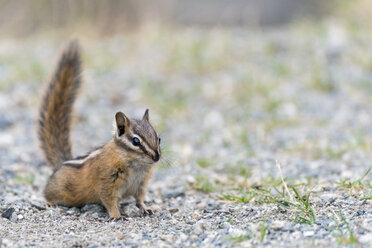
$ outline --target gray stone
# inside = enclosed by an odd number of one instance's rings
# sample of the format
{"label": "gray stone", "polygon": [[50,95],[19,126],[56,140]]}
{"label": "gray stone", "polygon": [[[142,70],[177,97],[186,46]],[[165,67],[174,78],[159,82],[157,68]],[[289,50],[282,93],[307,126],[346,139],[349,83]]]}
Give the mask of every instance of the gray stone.
{"label": "gray stone", "polygon": [[367,201],[366,199],[365,199],[361,201],[360,200],[358,204],[361,206],[365,204]]}
{"label": "gray stone", "polygon": [[359,210],[361,209],[357,210],[358,211],[354,214],[357,216],[360,216],[364,214],[366,212],[363,210]]}
{"label": "gray stone", "polygon": [[9,208],[7,209],[3,212],[1,216],[4,218],[6,218],[10,220],[10,219],[12,215],[15,210],[14,208]]}
{"label": "gray stone", "polygon": [[285,226],[285,222],[277,220],[275,220],[270,223],[270,227],[274,230],[282,230]]}
{"label": "gray stone", "polygon": [[161,212],[161,217],[160,215],[161,219],[166,220],[168,220],[172,218],[171,214],[168,212],[163,212],[162,214]]}
{"label": "gray stone", "polygon": [[86,248],[99,248],[100,246],[96,244],[91,244]]}
{"label": "gray stone", "polygon": [[9,119],[6,117],[1,115],[0,118],[0,128],[2,128],[2,129],[10,127],[12,124],[13,126],[13,122]]}
{"label": "gray stone", "polygon": [[15,222],[19,221],[18,220],[18,216],[16,212],[13,212],[10,218],[10,221]]}
{"label": "gray stone", "polygon": [[164,194],[164,198],[167,198],[165,199],[169,198],[184,197],[185,195],[185,193],[183,191],[179,190],[170,190],[172,191],[168,191]]}
{"label": "gray stone", "polygon": [[65,212],[68,214],[72,215],[76,215],[76,216],[80,215],[80,209],[76,207],[73,207],[69,209]]}
{"label": "gray stone", "polygon": [[31,206],[39,210],[46,210],[46,206],[43,204],[39,202],[35,201],[31,201],[30,204],[31,202]]}
{"label": "gray stone", "polygon": [[85,206],[81,208],[81,212],[83,213],[88,212],[102,212],[104,211],[104,207],[98,204],[89,204],[85,205]]}
{"label": "gray stone", "polygon": [[214,202],[210,202],[205,209],[206,212],[211,212],[215,210],[221,209],[221,207],[219,203]]}
{"label": "gray stone", "polygon": [[175,213],[179,211],[179,209],[177,208],[172,208],[168,210],[170,213]]}
{"label": "gray stone", "polygon": [[99,218],[99,216],[97,212],[93,212],[91,215],[91,217],[95,218],[95,219]]}
{"label": "gray stone", "polygon": [[200,233],[211,228],[211,226],[209,222],[206,220],[202,219],[198,221],[197,221],[194,226],[194,230],[196,233]]}

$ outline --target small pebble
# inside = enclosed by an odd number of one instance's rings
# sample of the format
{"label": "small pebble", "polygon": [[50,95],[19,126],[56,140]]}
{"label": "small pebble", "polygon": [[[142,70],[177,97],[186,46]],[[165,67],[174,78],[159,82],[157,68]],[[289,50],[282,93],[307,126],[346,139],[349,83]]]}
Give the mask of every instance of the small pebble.
{"label": "small pebble", "polygon": [[4,218],[10,219],[12,215],[15,210],[14,208],[9,208],[7,209],[3,212],[1,216]]}
{"label": "small pebble", "polygon": [[177,208],[172,208],[168,210],[170,213],[175,213],[179,211],[179,209]]}
{"label": "small pebble", "polygon": [[181,197],[185,196],[185,193],[183,191],[177,190],[173,190],[171,191],[167,191],[164,196],[164,198],[175,198],[181,196],[183,196]]}
{"label": "small pebble", "polygon": [[303,233],[304,237],[310,237],[314,235],[314,231],[306,231]]}
{"label": "small pebble", "polygon": [[31,201],[31,206],[39,210],[46,210],[46,206],[43,204],[39,202],[35,201]]}
{"label": "small pebble", "polygon": [[116,234],[116,237],[121,240],[125,238],[125,236],[122,232],[118,231]]}

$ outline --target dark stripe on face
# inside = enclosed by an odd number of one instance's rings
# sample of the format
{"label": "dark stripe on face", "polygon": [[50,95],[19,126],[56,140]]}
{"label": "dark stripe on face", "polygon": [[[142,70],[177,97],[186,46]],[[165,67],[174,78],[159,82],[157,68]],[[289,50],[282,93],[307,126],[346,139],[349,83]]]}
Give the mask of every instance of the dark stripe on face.
{"label": "dark stripe on face", "polygon": [[122,148],[123,149],[129,152],[134,152],[140,154],[140,152],[139,151],[132,148],[128,146],[124,143],[117,139],[115,139],[115,144]]}
{"label": "dark stripe on face", "polygon": [[142,144],[139,145],[139,146],[141,150],[142,150],[145,155],[150,156],[151,156]]}
{"label": "dark stripe on face", "polygon": [[[153,158],[152,156],[141,143],[138,147],[140,148],[145,155],[151,157],[149,158]],[[141,135],[135,134],[140,137],[142,142],[146,144],[148,148],[149,147],[150,149],[151,145],[150,147],[149,144],[145,141]],[[130,141],[133,140],[134,137],[127,136],[127,137]]]}
{"label": "dark stripe on face", "polygon": [[[118,139],[115,139],[115,143],[120,147],[127,151],[132,152],[134,152],[138,154],[142,154],[141,152],[136,149],[133,148],[122,142]],[[138,146],[143,153],[144,154],[154,160],[155,162],[159,160],[159,156],[157,151],[155,152],[154,150],[155,156],[156,157],[151,156],[153,155],[147,151],[145,147],[141,144]],[[126,139],[127,138],[129,142],[132,142],[133,137],[128,135],[126,135]],[[139,134],[138,136],[143,140],[141,141],[147,144],[148,147],[150,147],[147,142],[145,142],[141,136]]]}
{"label": "dark stripe on face", "polygon": [[160,157],[160,155],[158,151],[153,151],[155,155],[154,156],[146,150],[144,146],[141,145],[139,146],[141,150],[142,150],[144,154],[148,156],[155,162],[159,161]]}
{"label": "dark stripe on face", "polygon": [[[143,136],[137,133],[135,135],[139,137],[141,140],[141,142],[146,144],[147,146],[147,147],[151,148],[150,144],[149,144]],[[134,137],[128,135],[126,136],[129,141],[132,142],[132,140]]]}

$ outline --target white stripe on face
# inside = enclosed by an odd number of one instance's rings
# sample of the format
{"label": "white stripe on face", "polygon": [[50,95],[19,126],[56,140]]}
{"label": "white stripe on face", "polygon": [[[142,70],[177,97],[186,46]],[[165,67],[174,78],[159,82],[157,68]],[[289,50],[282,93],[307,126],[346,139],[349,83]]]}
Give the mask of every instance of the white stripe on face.
{"label": "white stripe on face", "polygon": [[77,160],[69,160],[64,162],[63,164],[82,164],[86,162],[88,160],[100,154],[102,150],[103,149],[98,149],[89,154],[86,158]]}
{"label": "white stripe on face", "polygon": [[[140,141],[140,143],[144,148],[151,156],[155,156],[155,152],[148,146],[146,142],[141,139],[140,136],[139,136],[135,134],[131,134],[132,138],[138,138]],[[127,137],[128,136],[123,135],[120,139],[123,143],[132,148],[137,150],[141,150],[140,146],[137,146],[133,145],[132,140]]]}
{"label": "white stripe on face", "polygon": [[145,149],[151,156],[155,156],[155,154],[154,150],[149,147],[146,142],[143,142],[141,143]]}

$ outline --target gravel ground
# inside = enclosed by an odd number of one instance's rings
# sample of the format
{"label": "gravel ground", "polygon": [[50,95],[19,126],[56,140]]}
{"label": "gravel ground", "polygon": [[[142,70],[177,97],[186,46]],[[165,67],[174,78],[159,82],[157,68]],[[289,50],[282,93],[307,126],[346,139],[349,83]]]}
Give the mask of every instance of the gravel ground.
{"label": "gravel ground", "polygon": [[42,83],[52,70],[56,56],[66,40],[47,37],[39,37],[22,41],[0,41],[0,231],[0,247],[46,246],[51,247],[99,247],[103,246],[154,247],[228,247],[232,246],[283,247],[331,247],[347,245],[369,247],[372,243],[371,173],[372,145],[372,73],[371,30],[352,30],[341,23],[324,23],[320,25],[307,24],[275,31],[215,30],[210,32],[193,30],[173,32],[165,30],[145,31],[133,36],[94,40],[80,39],[83,48],[85,84],[75,108],[76,124],[73,131],[74,154],[78,155],[110,139],[114,113],[119,109],[133,117],[139,117],[146,107],[150,107],[150,119],[162,135],[164,157],[150,183],[145,203],[156,212],[152,217],[141,217],[132,200],[122,202],[121,208],[129,220],[121,222],[107,222],[108,216],[101,205],[88,205],[82,208],[47,208],[41,192],[51,171],[45,164],[38,147],[34,129]]}

